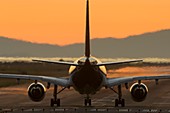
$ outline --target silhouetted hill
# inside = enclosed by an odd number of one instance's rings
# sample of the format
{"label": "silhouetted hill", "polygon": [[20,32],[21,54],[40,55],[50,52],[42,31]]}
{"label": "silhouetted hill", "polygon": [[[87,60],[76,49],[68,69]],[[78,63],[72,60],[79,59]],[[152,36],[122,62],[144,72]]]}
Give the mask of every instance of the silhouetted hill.
{"label": "silhouetted hill", "polygon": [[[130,36],[126,38],[122,39],[110,38],[96,39],[92,39],[91,43],[92,55],[98,57],[108,57],[110,58],[119,57],[138,58],[151,57],[170,58],[170,30],[163,30],[161,31],[153,32],[140,35]],[[54,45],[46,44],[40,44],[28,42],[2,37],[0,37],[0,57],[79,57],[83,55],[84,53],[84,44],[80,43],[78,44],[74,44],[63,46]]]}
{"label": "silhouetted hill", "polygon": [[6,57],[4,56],[11,57],[24,57],[39,56],[46,57],[50,55],[48,55],[49,53],[52,57],[53,55],[55,56],[54,52],[51,51],[59,51],[60,49],[60,47],[56,45],[57,46],[45,44],[39,44],[28,42],[18,40],[2,37],[0,37],[0,56]]}

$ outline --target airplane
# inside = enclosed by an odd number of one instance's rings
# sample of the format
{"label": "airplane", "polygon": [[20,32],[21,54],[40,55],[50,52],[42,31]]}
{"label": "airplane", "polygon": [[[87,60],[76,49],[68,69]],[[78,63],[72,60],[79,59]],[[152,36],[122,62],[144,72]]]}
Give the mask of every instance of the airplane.
{"label": "airplane", "polygon": [[[124,107],[125,105],[125,99],[122,98],[122,85],[124,85],[128,90],[128,83],[131,82],[138,81],[130,87],[130,91],[132,99],[137,102],[141,102],[141,101],[145,100],[146,96],[147,96],[148,90],[147,86],[143,83],[142,84],[142,80],[155,80],[157,84],[159,79],[170,79],[170,75],[145,76],[133,76],[127,77],[111,78],[107,78],[107,72],[105,66],[110,65],[115,65],[131,63],[137,62],[141,62],[144,60],[132,60],[116,62],[107,62],[103,63],[96,58],[91,55],[90,52],[90,35],[89,14],[89,0],[86,0],[86,23],[85,44],[85,53],[83,57],[81,57],[74,62],[54,61],[45,60],[37,59],[33,59],[33,61],[43,63],[50,63],[55,64],[66,65],[70,66],[69,71],[69,75],[71,75],[67,78],[63,78],[51,77],[34,75],[30,75],[8,74],[0,74],[0,78],[7,78],[20,80],[23,79],[27,80],[31,80],[35,81],[28,87],[28,95],[31,100],[37,102],[41,101],[45,97],[46,89],[46,88],[49,89],[51,84],[55,85],[54,86],[53,94],[54,98],[51,99],[50,106],[53,107],[54,105],[59,106],[60,106],[60,99],[58,98],[58,94],[65,90],[67,88],[73,87],[76,91],[83,95],[86,95],[86,98],[84,100],[84,105],[86,106],[90,106],[92,105],[90,97],[95,94],[103,88],[103,87],[114,91],[114,93],[118,94],[118,98],[116,99],[115,100],[115,107],[119,106]],[[38,81],[43,81],[47,83],[47,87],[46,87],[41,83]],[[59,91],[58,90],[58,86],[64,87]],[[113,88],[117,86],[117,91]]]}

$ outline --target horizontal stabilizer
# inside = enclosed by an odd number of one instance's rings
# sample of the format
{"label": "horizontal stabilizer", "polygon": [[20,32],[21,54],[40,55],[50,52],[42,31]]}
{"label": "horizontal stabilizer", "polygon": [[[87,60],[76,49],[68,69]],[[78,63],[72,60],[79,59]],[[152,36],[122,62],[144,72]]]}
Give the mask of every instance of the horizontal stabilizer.
{"label": "horizontal stabilizer", "polygon": [[95,65],[97,66],[101,66],[112,65],[123,64],[135,62],[142,62],[144,60],[127,60],[129,61],[125,61],[115,62],[111,62],[99,63]]}
{"label": "horizontal stabilizer", "polygon": [[45,63],[59,64],[63,65],[67,65],[72,66],[70,65],[75,66],[80,66],[76,63],[71,62],[57,61],[53,61],[45,60],[33,59],[32,61],[40,62]]}

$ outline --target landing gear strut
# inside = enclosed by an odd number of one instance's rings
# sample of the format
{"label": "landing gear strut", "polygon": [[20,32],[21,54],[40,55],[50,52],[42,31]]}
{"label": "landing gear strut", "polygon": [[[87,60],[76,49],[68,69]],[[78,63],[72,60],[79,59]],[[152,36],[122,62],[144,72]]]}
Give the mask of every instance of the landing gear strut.
{"label": "landing gear strut", "polygon": [[116,91],[112,88],[109,88],[116,93],[117,95],[118,93],[118,99],[115,99],[115,107],[118,107],[120,105],[122,107],[126,106],[125,105],[125,99],[122,99],[122,94],[121,85],[118,85],[118,92]]}
{"label": "landing gear strut", "polygon": [[91,106],[91,100],[89,96],[88,94],[84,101],[84,105],[87,106]]}
{"label": "landing gear strut", "polygon": [[122,107],[126,106],[125,105],[125,99],[122,99],[122,94],[121,85],[118,85],[118,99],[115,99],[115,107],[118,107],[120,105]]}
{"label": "landing gear strut", "polygon": [[53,93],[54,98],[52,99],[51,100],[51,107],[52,107],[56,104],[58,106],[60,106],[60,99],[57,98],[57,93],[58,95],[57,91],[58,87],[57,85],[54,85],[54,95]]}

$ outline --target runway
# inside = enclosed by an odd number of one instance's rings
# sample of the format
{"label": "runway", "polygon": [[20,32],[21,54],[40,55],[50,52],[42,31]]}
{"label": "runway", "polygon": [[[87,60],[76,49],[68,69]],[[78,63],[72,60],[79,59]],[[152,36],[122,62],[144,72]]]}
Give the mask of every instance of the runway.
{"label": "runway", "polygon": [[[170,90],[169,88],[170,84],[170,80],[162,80],[164,81],[160,81],[159,85],[155,85],[155,82],[149,82],[145,83],[148,85],[150,91],[145,101],[139,103],[135,102],[131,99],[129,91],[124,88],[123,89],[123,97],[126,101],[126,107],[124,108],[119,107],[117,108],[114,107],[114,99],[118,97],[117,96],[114,92],[108,89],[103,89],[98,93],[96,95],[92,96],[92,106],[90,107],[84,107],[83,102],[84,104],[84,96],[81,95],[74,91],[74,89],[68,89],[62,92],[59,96],[61,100],[61,107],[49,107],[50,100],[52,96],[52,88],[48,91],[46,96],[44,100],[40,102],[37,103],[30,100],[27,95],[27,90],[26,86],[29,85],[29,84],[12,87],[2,88],[0,90],[0,100],[1,100],[0,104],[1,112],[4,111],[20,113],[21,112],[34,112],[40,113],[40,112],[44,113],[67,112],[98,112],[112,112],[116,113],[123,112],[131,112],[136,113],[141,112],[146,113],[151,112],[158,111],[162,113],[166,111],[167,112],[165,113],[170,112]],[[21,87],[23,88],[18,88]]]}
{"label": "runway", "polygon": [[[125,99],[126,103],[126,107],[124,108],[119,107],[115,108],[114,105],[114,101],[117,97],[117,93],[116,95],[112,90],[108,89],[104,89],[104,88],[95,95],[91,97],[92,101],[92,106],[90,107],[84,107],[84,95],[81,95],[71,88],[72,89],[67,89],[62,92],[58,96],[61,100],[61,107],[49,107],[50,105],[50,99],[52,98],[53,94],[53,87],[52,87],[48,90],[47,91],[45,98],[40,102],[32,102],[27,95],[27,88],[29,84],[20,85],[7,87],[3,88],[0,88],[0,112],[18,112],[16,113],[24,112],[28,112],[29,110],[29,113],[34,112],[41,113],[41,112],[45,113],[66,112],[72,113],[71,112],[112,112],[116,113],[121,112],[121,113],[126,112],[131,112],[135,113],[142,112],[146,113],[153,112],[158,112],[162,113],[167,112],[165,113],[170,112],[170,80],[160,80],[158,85],[156,85],[154,80],[152,81],[144,81],[144,83],[148,86],[149,90],[146,100],[142,102],[134,102],[131,98],[131,96],[129,90],[128,90],[123,87],[123,98]],[[113,76],[111,71],[109,76]],[[118,69],[116,73],[114,74],[118,74]],[[161,71],[161,73],[165,73],[162,70]],[[136,75],[136,72],[132,73]],[[166,70],[164,69],[167,73],[167,67]],[[120,73],[121,75],[120,71],[119,69],[119,75]],[[123,73],[126,73],[125,70]],[[152,74],[154,73],[149,73]],[[129,84],[130,85],[133,83]]]}
{"label": "runway", "polygon": [[164,108],[146,108],[148,107],[137,108],[133,107],[129,108],[125,107],[126,108],[119,108],[107,107],[101,108],[103,107],[98,108],[92,107],[60,107],[56,108],[46,107],[37,108],[39,107],[35,107],[31,108],[12,108],[14,109],[8,108],[0,109],[0,112],[2,113],[6,113],[10,112],[15,113],[29,113],[27,112],[32,113],[30,112],[37,113],[97,113],[95,112],[104,113],[166,113],[170,112],[170,109]]}

